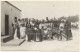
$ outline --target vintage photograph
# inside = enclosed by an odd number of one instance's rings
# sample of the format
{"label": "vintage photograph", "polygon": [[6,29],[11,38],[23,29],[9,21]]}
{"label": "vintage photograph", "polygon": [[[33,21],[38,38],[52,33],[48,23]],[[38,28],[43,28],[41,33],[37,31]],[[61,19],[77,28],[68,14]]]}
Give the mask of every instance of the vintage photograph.
{"label": "vintage photograph", "polygon": [[80,2],[78,1],[1,1],[1,51],[46,51],[63,52],[79,52],[79,18]]}

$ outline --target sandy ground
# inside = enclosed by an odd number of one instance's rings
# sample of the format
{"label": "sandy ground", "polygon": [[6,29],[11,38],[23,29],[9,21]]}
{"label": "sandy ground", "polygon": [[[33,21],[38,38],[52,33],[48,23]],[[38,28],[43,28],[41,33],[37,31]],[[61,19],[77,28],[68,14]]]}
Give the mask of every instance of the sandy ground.
{"label": "sandy ground", "polygon": [[79,30],[77,29],[73,30],[75,29],[72,29],[73,39],[69,41],[64,41],[52,40],[48,41],[36,42],[28,42],[26,41],[19,46],[3,46],[2,45],[1,50],[7,51],[5,50],[9,51],[12,50],[13,51],[17,50],[15,51],[47,51],[45,52],[49,51],[60,52],[79,52]]}

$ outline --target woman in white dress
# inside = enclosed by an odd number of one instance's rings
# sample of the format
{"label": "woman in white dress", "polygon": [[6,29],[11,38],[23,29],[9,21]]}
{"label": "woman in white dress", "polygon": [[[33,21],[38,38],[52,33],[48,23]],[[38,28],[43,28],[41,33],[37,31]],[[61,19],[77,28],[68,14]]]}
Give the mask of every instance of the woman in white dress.
{"label": "woman in white dress", "polygon": [[29,39],[27,37],[26,31],[26,28],[22,22],[21,21],[20,28],[20,39],[27,39],[25,40]]}

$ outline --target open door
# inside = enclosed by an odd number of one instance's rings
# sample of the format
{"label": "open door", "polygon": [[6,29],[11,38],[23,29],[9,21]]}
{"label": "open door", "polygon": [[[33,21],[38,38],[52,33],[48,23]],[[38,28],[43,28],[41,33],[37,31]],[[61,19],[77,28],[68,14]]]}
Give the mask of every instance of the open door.
{"label": "open door", "polygon": [[9,35],[9,15],[5,15],[5,35]]}

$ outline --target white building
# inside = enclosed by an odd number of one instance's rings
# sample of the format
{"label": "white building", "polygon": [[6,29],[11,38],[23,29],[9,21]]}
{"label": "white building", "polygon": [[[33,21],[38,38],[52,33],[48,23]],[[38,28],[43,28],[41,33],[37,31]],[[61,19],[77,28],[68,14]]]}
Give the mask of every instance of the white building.
{"label": "white building", "polygon": [[11,35],[13,31],[12,23],[16,17],[17,19],[21,18],[21,10],[19,9],[18,8],[7,1],[2,1],[1,4],[1,35]]}

